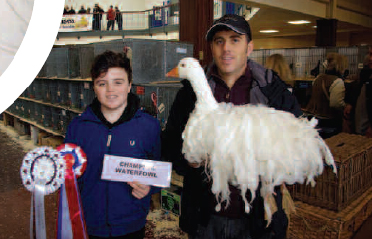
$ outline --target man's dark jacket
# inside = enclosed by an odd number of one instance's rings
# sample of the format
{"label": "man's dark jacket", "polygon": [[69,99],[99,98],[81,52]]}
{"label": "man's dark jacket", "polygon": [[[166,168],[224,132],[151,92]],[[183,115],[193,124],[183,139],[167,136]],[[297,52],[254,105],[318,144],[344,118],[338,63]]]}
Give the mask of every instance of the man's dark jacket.
{"label": "man's dark jacket", "polygon": [[[208,193],[210,190],[206,181],[206,176],[204,171],[204,167],[196,168],[190,167],[181,152],[182,146],[182,133],[188,120],[190,114],[195,107],[196,97],[191,85],[186,79],[182,81],[183,86],[179,91],[171,108],[166,128],[162,136],[162,154],[165,160],[173,162],[173,167],[177,173],[184,176],[183,189],[181,201],[181,207],[180,226],[182,230],[192,235],[195,233],[199,224],[206,226],[208,222],[211,212],[211,206],[208,200]],[[297,117],[303,114],[296,99],[287,89],[285,84],[275,72],[266,69],[254,61],[248,60],[248,66],[252,74],[252,87],[250,91],[250,104],[255,104],[259,103],[267,105],[276,109],[291,112]],[[253,239],[267,237],[263,235],[275,233],[275,239],[280,239],[285,237],[288,221],[286,216],[282,208],[282,195],[279,187],[276,187],[278,210],[273,216],[271,225],[267,228],[264,218],[264,211],[263,200],[257,188],[256,197],[252,204],[251,212],[247,216],[251,218],[249,225]],[[213,93],[216,83],[208,76],[211,68],[209,68],[206,74]]]}

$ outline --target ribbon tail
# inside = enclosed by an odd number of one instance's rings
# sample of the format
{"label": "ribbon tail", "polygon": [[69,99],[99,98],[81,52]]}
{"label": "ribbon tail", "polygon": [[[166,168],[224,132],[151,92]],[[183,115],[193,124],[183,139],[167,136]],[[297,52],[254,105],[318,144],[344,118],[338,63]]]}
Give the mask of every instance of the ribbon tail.
{"label": "ribbon tail", "polygon": [[34,218],[34,213],[33,215],[34,209],[34,193],[32,192],[31,198],[31,202],[30,217],[30,239],[34,239],[34,230],[33,232],[34,228],[33,230]]}
{"label": "ribbon tail", "polygon": [[75,189],[77,197],[78,204],[80,213],[80,217],[79,218],[81,222],[82,226],[83,224],[84,239],[89,239],[88,236],[86,228],[86,224],[85,223],[83,209],[82,209],[80,193],[77,185],[78,185],[76,178],[77,177],[74,177]]}
{"label": "ribbon tail", "polygon": [[69,210],[71,222],[72,231],[74,239],[86,238],[86,232],[84,222],[82,219],[83,215],[82,216],[82,211],[80,205],[80,200],[75,178],[75,175],[72,171],[72,177],[70,178],[66,178],[65,180],[66,194]]}
{"label": "ribbon tail", "polygon": [[35,219],[36,231],[36,235],[37,239],[46,239],[46,234],[45,217],[45,213],[44,200],[45,190],[44,186],[38,185],[36,185],[35,190]]}
{"label": "ribbon tail", "polygon": [[59,206],[60,204],[58,218],[60,221],[58,225],[57,235],[59,236],[58,239],[71,239],[73,238],[72,231],[72,227],[70,219],[69,207],[67,199],[65,185],[63,184],[60,191],[60,201]]}

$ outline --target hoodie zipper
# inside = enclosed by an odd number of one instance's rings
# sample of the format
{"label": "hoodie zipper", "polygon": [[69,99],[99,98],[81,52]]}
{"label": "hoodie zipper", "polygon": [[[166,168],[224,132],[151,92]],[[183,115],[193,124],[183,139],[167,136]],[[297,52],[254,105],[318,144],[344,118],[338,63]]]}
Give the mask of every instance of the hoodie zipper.
{"label": "hoodie zipper", "polygon": [[108,136],[107,145],[109,153],[110,152],[111,138],[112,138],[111,133],[111,131]]}
{"label": "hoodie zipper", "polygon": [[[109,229],[109,234],[111,237],[111,225],[109,223],[109,189],[107,184],[106,191],[106,222]],[[112,134],[111,129],[109,129],[107,141],[106,145],[107,147],[107,153],[110,154],[111,152],[111,146]]]}

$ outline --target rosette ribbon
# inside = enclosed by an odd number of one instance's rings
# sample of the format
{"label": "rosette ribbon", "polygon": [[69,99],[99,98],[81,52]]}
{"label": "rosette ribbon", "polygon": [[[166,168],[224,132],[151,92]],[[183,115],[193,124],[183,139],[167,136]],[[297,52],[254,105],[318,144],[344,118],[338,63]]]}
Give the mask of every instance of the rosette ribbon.
{"label": "rosette ribbon", "polygon": [[86,230],[80,196],[76,178],[82,175],[86,167],[87,160],[85,154],[81,148],[73,144],[68,143],[60,146],[57,149],[61,155],[65,162],[65,181],[61,188],[59,198],[58,223],[57,224],[57,239],[86,239],[88,238]]}
{"label": "rosette ribbon", "polygon": [[45,213],[44,200],[44,196],[55,192],[63,184],[64,180],[65,166],[64,162],[60,156],[59,152],[50,147],[41,147],[33,150],[26,154],[23,160],[20,172],[21,174],[22,181],[27,190],[32,192],[31,200],[30,231],[30,238],[34,239],[34,219],[35,221],[35,233],[37,239],[46,239]]}

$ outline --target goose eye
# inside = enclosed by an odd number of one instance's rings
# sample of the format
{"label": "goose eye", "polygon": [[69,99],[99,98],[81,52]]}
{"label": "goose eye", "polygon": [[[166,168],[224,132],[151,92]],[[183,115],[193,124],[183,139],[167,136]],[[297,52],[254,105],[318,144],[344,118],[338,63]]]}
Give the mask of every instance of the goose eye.
{"label": "goose eye", "polygon": [[185,67],[185,64],[181,64],[181,67]]}

